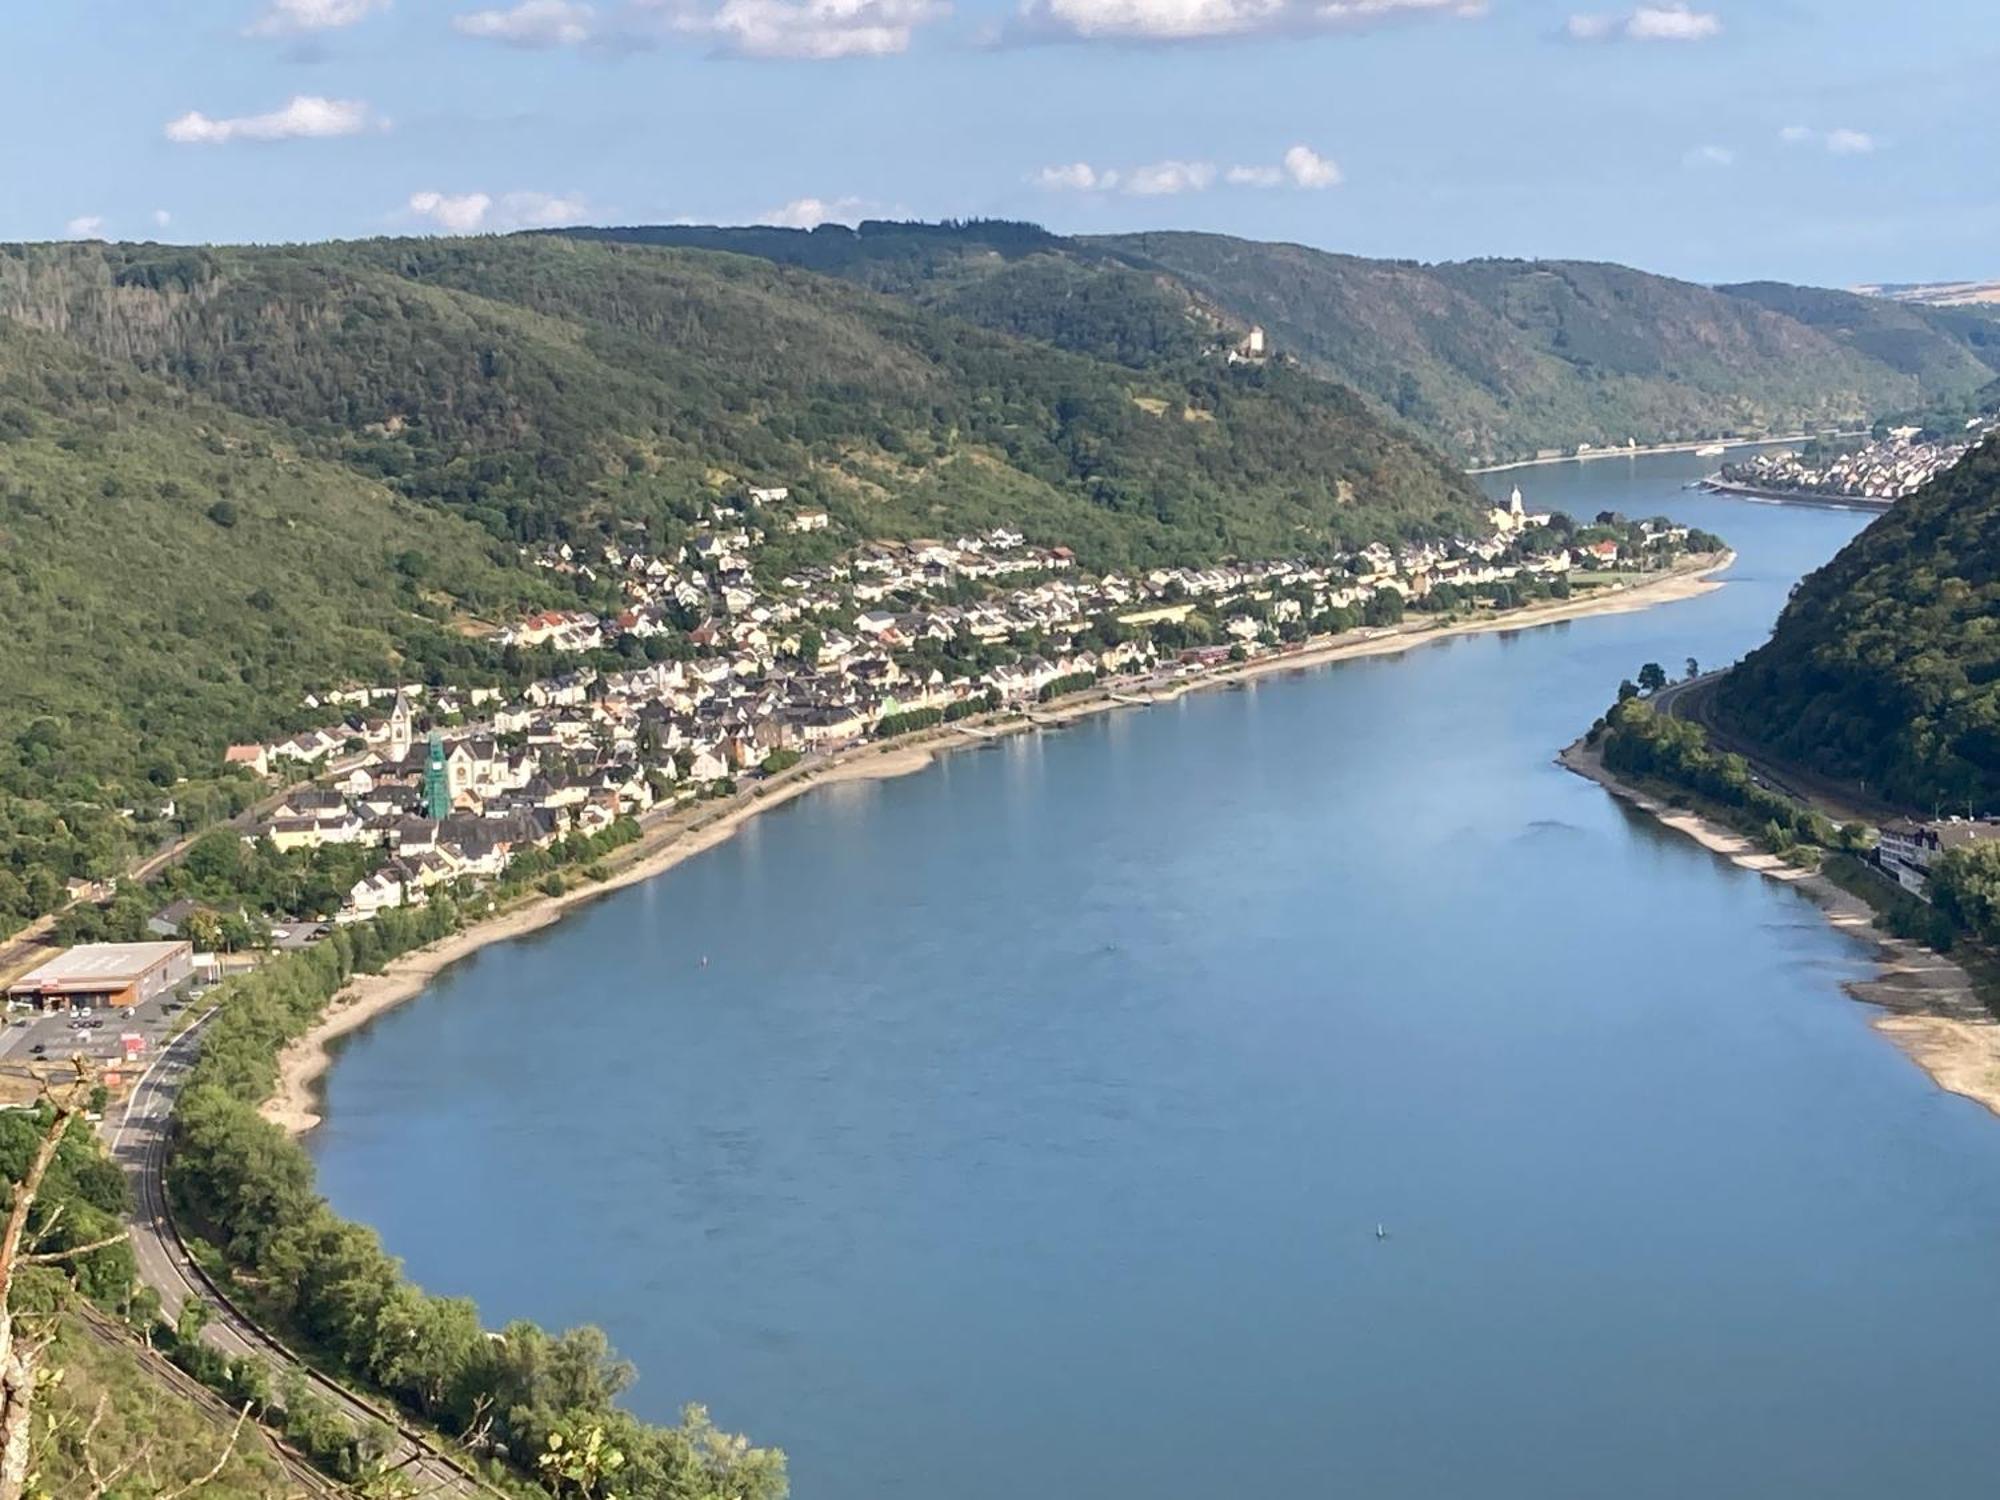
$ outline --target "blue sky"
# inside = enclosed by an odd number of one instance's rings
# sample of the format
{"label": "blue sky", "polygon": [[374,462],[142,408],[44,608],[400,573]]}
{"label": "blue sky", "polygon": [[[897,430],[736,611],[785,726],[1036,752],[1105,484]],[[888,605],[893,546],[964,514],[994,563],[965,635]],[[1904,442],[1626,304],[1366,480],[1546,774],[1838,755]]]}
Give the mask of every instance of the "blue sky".
{"label": "blue sky", "polygon": [[2000,50],[1988,0],[1140,0],[7,0],[0,53],[0,239],[103,237],[269,241],[577,222],[810,222],[818,217],[983,215],[1030,218],[1067,232],[1183,226],[1426,261],[1484,254],[1607,258],[1704,281],[1766,277],[1833,284],[2000,275]]}

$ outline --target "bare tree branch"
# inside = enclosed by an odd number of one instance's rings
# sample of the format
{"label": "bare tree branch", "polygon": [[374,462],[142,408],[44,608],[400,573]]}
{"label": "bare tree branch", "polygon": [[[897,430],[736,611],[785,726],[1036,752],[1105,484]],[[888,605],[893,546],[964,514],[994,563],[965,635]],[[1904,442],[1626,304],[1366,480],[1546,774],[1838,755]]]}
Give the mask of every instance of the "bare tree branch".
{"label": "bare tree branch", "polygon": [[227,1442],[210,1470],[176,1489],[162,1492],[154,1500],[177,1500],[211,1483],[218,1477],[233,1455],[242,1431],[250,1416],[251,1404],[246,1401],[239,1412]]}
{"label": "bare tree branch", "polygon": [[16,1264],[23,1265],[55,1264],[74,1259],[123,1242],[129,1238],[129,1231],[121,1231],[95,1241],[57,1251],[28,1254],[17,1257]]}

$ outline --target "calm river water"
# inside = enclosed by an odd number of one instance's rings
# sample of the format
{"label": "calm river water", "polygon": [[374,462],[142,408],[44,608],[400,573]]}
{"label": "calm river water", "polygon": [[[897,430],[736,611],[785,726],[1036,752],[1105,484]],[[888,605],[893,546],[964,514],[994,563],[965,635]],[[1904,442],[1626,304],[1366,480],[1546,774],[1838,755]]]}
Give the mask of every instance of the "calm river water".
{"label": "calm river water", "polygon": [[695,861],[528,939],[490,948],[346,1046],[313,1147],[334,1205],[374,1225],[427,1288],[477,1297],[487,1321],[600,1322],[643,1373],[629,1401],[652,1418],[703,1399],[722,1423],[789,1450],[801,1500],[1215,1500],[1218,1496],[1522,1497],[1946,1496],[1985,1491],[2000,1463],[1990,1375],[2000,1351],[2000,1121],[1935,1090],[1839,989],[1861,957],[1801,900],[1652,827],[1550,761],[1644,661],[1726,663],[1763,638],[1795,579],[1830,556],[1866,517],[1683,493],[1702,461],[1678,456],[1522,473],[1530,506],[1670,514],[1723,533],[1742,554],[1726,589],[1696,601],[1298,673],[955,754],[915,777],[819,790]]}

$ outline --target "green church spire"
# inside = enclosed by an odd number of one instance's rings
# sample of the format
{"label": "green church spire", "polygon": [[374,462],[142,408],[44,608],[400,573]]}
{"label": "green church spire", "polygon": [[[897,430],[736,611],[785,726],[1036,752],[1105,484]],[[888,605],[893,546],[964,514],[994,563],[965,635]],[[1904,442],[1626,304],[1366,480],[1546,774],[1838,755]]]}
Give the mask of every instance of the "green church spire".
{"label": "green church spire", "polygon": [[435,820],[441,820],[450,814],[451,801],[445,753],[440,732],[433,728],[428,737],[428,751],[423,782],[425,808],[428,816]]}

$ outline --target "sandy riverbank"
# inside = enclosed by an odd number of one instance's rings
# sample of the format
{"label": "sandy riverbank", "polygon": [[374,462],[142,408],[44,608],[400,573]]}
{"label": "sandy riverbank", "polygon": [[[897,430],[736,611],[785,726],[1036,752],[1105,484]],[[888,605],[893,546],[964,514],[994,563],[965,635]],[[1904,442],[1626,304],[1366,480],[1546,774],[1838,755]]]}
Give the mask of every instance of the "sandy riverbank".
{"label": "sandy riverbank", "polygon": [[302,1134],[320,1123],[318,1083],[332,1063],[331,1043],[422,992],[441,971],[492,943],[520,936],[552,923],[573,907],[654,876],[730,838],[748,820],[824,784],[901,776],[924,768],[941,752],[1028,730],[1057,726],[1112,709],[1173,701],[1187,693],[1349,659],[1400,653],[1442,640],[1479,633],[1527,628],[1595,615],[1629,612],[1699,596],[1723,585],[1711,576],[1734,562],[1733,552],[1634,585],[1433,628],[1420,620],[1355,638],[1340,638],[1286,654],[1264,657],[1159,686],[1116,687],[1005,718],[946,726],[892,744],[859,746],[826,761],[801,766],[718,808],[701,806],[657,821],[606,879],[554,897],[535,895],[438,943],[394,959],[381,974],[359,976],[334,999],[315,1026],[280,1054],[278,1087],[262,1113],[292,1134]]}
{"label": "sandy riverbank", "polygon": [[1921,944],[1891,936],[1875,927],[1872,907],[1823,876],[1790,865],[1729,828],[1686,810],[1675,809],[1621,780],[1605,768],[1597,753],[1579,741],[1563,751],[1558,760],[1568,769],[1597,783],[1625,802],[1736,864],[1797,889],[1816,904],[1833,927],[1871,944],[1878,969],[1875,977],[1845,986],[1858,999],[1886,1011],[1872,1023],[1945,1090],[1966,1097],[2000,1115],[2000,1027],[1979,1000],[1971,977],[1955,963]]}

